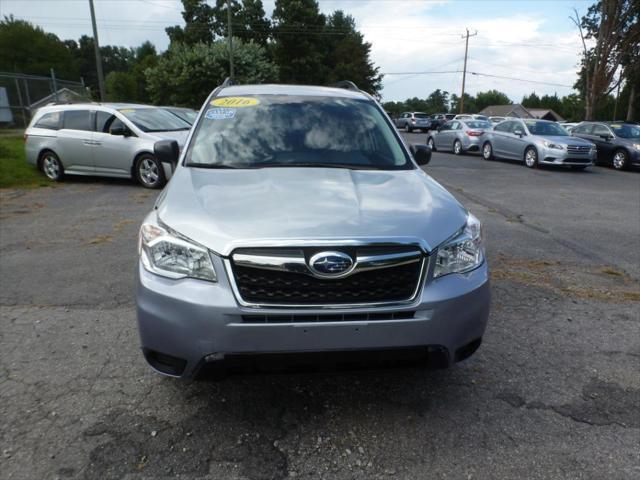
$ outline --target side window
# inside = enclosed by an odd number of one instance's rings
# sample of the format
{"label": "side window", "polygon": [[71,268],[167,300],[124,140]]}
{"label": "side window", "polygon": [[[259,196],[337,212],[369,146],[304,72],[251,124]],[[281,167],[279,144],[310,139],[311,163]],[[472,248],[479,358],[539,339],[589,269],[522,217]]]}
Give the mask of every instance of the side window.
{"label": "side window", "polygon": [[114,115],[108,112],[100,111],[96,111],[96,131],[106,133],[108,132],[109,124],[113,121]]}
{"label": "side window", "polygon": [[510,132],[515,134],[516,130],[517,131],[525,132],[525,129],[522,123],[520,122],[511,122],[511,126],[509,130]]}
{"label": "side window", "polygon": [[63,115],[63,128],[66,129],[89,131],[93,130],[91,123],[91,115],[89,110],[66,110]]}
{"label": "side window", "polygon": [[445,124],[441,126],[441,131],[451,130],[451,123],[445,123]]}
{"label": "side window", "polygon": [[607,126],[601,125],[594,125],[593,127],[593,131],[592,135],[598,136],[603,135],[611,135],[611,133]]}
{"label": "side window", "polygon": [[58,130],[60,127],[61,112],[52,112],[44,114],[35,124],[34,127],[47,129]]}
{"label": "side window", "polygon": [[111,133],[111,130],[115,127],[121,127],[126,129],[127,128],[125,124],[118,118],[114,116],[112,116],[110,123],[107,125],[108,133]]}
{"label": "side window", "polygon": [[505,132],[507,132],[510,128],[512,122],[502,122],[494,127],[494,131]]}

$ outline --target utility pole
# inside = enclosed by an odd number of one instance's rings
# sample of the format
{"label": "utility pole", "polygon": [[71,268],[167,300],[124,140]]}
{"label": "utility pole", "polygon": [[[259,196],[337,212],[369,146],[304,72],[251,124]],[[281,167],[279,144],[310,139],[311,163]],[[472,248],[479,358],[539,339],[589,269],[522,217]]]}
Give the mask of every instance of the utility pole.
{"label": "utility pole", "polygon": [[94,47],[95,51],[97,72],[99,88],[100,98],[101,102],[105,102],[105,90],[101,56],[100,51],[97,28],[93,0],[89,0],[90,10],[93,30],[94,42]]}
{"label": "utility pole", "polygon": [[466,77],[467,61],[468,51],[469,37],[477,35],[477,31],[472,34],[469,33],[469,29],[467,27],[466,31],[466,35],[462,35],[462,39],[466,37],[464,64],[463,72],[462,89],[460,100],[460,114],[464,113],[464,99],[465,87]]}
{"label": "utility pole", "polygon": [[228,28],[228,37],[229,53],[230,73],[230,77],[233,81],[234,77],[234,63],[233,52],[232,29],[232,23],[231,4],[231,0],[227,0],[227,6]]}

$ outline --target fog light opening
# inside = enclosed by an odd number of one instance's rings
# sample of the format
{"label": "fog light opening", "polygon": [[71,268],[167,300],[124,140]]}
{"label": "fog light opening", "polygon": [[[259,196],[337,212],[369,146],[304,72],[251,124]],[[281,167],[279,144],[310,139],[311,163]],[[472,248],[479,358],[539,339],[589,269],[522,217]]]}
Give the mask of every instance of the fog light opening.
{"label": "fog light opening", "polygon": [[480,337],[457,349],[455,353],[455,362],[459,362],[468,358],[481,346],[482,338]]}
{"label": "fog light opening", "polygon": [[174,376],[180,376],[184,373],[187,363],[185,359],[180,358],[145,348],[143,351],[145,358],[152,367],[162,373]]}

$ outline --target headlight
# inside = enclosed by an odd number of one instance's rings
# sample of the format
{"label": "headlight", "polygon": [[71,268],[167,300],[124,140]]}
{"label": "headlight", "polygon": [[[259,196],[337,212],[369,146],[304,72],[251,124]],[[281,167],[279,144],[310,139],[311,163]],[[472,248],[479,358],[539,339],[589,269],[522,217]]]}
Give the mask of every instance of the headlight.
{"label": "headlight", "polygon": [[484,259],[484,254],[482,244],[482,240],[481,223],[475,216],[469,213],[466,224],[462,231],[454,238],[438,248],[434,273],[434,278],[453,273],[462,273],[470,271],[481,265]]}
{"label": "headlight", "polygon": [[640,150],[640,144],[633,144],[633,146],[636,150]]}
{"label": "headlight", "polygon": [[173,279],[179,279],[188,277],[212,281],[216,281],[216,276],[210,255],[207,249],[193,243],[173,232],[169,232],[163,228],[146,222],[141,226],[139,237],[139,251],[142,264],[150,272]]}
{"label": "headlight", "polygon": [[552,149],[564,150],[565,147],[562,145],[553,143],[551,142],[545,141],[543,142],[545,147]]}

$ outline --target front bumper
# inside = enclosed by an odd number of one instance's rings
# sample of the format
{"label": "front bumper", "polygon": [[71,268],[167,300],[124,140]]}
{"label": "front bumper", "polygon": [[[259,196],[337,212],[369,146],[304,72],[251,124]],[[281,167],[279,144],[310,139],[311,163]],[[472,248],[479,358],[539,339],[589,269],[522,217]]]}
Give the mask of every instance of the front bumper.
{"label": "front bumper", "polygon": [[594,165],[597,156],[597,152],[595,149],[583,154],[577,154],[571,153],[566,150],[563,150],[544,148],[540,153],[539,159],[540,163],[546,164],[565,165],[587,166]]}
{"label": "front bumper", "polygon": [[[193,378],[206,361],[217,362],[229,355],[271,353],[327,352],[413,347],[437,347],[446,352],[449,360],[453,361],[465,347],[480,339],[483,335],[488,318],[490,299],[488,268],[486,263],[468,274],[452,274],[430,281],[413,303],[394,307],[331,309],[330,314],[376,313],[380,314],[389,313],[389,319],[368,320],[285,323],[244,323],[243,315],[304,315],[330,313],[320,309],[284,309],[240,307],[234,296],[228,281],[224,275],[215,283],[192,279],[172,280],[154,275],[138,264],[136,301],[138,324],[142,347],[151,366],[162,373],[185,378]],[[177,358],[183,362],[173,372],[158,367],[157,358]],[[391,319],[392,313],[414,311],[414,317],[409,319]],[[217,272],[225,271],[220,259],[216,259]]]}

